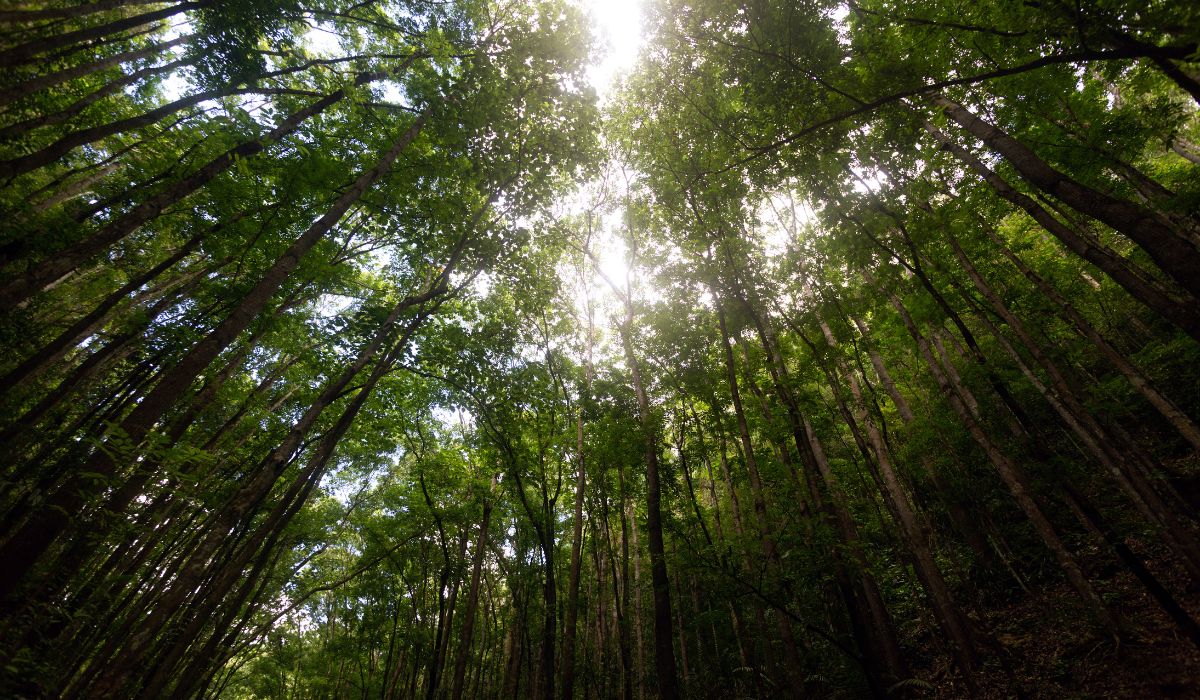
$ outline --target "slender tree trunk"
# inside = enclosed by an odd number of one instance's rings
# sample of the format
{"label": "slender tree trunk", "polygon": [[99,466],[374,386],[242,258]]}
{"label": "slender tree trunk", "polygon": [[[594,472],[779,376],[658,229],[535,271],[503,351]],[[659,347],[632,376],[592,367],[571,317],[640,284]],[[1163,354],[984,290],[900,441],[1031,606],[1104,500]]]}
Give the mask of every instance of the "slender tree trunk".
{"label": "slender tree trunk", "polygon": [[156,22],[196,9],[204,8],[210,4],[210,0],[199,0],[194,2],[183,2],[148,12],[118,19],[91,27],[35,39],[23,44],[0,51],[0,67],[10,68],[34,62],[37,56],[57,49],[68,48]]}
{"label": "slender tree trunk", "polygon": [[425,681],[425,695],[428,700],[432,700],[436,696],[439,684],[442,658],[441,650],[447,630],[446,589],[451,575],[452,562],[446,540],[446,534],[443,520],[432,499],[427,488],[423,470],[418,470],[418,480],[425,503],[436,524],[438,539],[443,558],[443,565],[439,575],[436,592],[437,608],[437,615],[434,621],[434,632],[431,650],[427,659],[427,673]]}
{"label": "slender tree trunk", "polygon": [[184,636],[168,648],[151,667],[151,672],[140,696],[148,700],[163,697],[172,680],[176,680],[173,691],[176,696],[183,696],[186,685],[194,682],[195,675],[203,673],[207,666],[204,660],[214,655],[223,641],[232,644],[231,636],[236,636],[237,630],[233,623],[242,607],[254,592],[264,587],[267,571],[274,568],[274,564],[282,553],[284,548],[268,547],[262,550],[235,593],[222,601],[218,608],[220,612],[204,646],[196,651],[188,661],[188,675],[175,672],[193,641]]}
{"label": "slender tree trunk", "polygon": [[730,393],[740,441],[750,482],[755,520],[760,532],[760,540],[764,557],[770,562],[776,558],[776,548],[768,519],[764,488],[754,452],[736,374],[735,362],[723,307],[718,300],[716,306],[724,359],[726,379]]}
{"label": "slender tree trunk", "polygon": [[1200,342],[1200,314],[1193,305],[1173,298],[1132,268],[1130,263],[1109,249],[1096,245],[1071,227],[1058,219],[1027,195],[1018,191],[966,149],[954,143],[945,134],[926,123],[926,128],[954,155],[983,179],[999,196],[1020,208],[1069,249],[1101,270],[1121,286],[1135,299],[1165,319],[1173,323],[1193,338]]}
{"label": "slender tree trunk", "polygon": [[[90,235],[0,287],[0,311],[20,304],[136,230],[211,181],[240,160],[254,156],[295,131],[310,118],[321,113],[346,97],[349,89],[340,89],[289,115],[265,136],[243,142],[217,156],[191,174],[158,192]],[[357,86],[379,77],[376,73],[361,73],[354,81]],[[410,129],[402,139],[401,151],[417,134]],[[419,131],[426,119],[422,114],[412,127]],[[380,164],[387,168],[399,152],[387,157]],[[404,64],[405,69],[415,59],[415,55]],[[377,172],[367,184],[368,188],[378,176]],[[360,185],[357,181],[349,190],[354,191]],[[377,171],[378,166],[363,175]]]}
{"label": "slender tree trunk", "polygon": [[[89,190],[94,185],[120,169],[120,165],[111,156],[106,162],[85,169],[77,179],[67,182],[70,176],[78,173],[69,173],[31,194],[29,198],[33,212],[41,214],[60,204],[80,195]],[[0,263],[8,264],[10,244],[6,244],[0,251]]]}
{"label": "slender tree trunk", "polygon": [[[989,567],[996,563],[995,553],[961,499],[952,492],[929,454],[922,453],[922,463],[935,488],[944,497],[950,517],[963,539],[976,555]],[[878,377],[896,406],[905,426],[911,425],[917,418],[905,399],[896,386],[882,358],[870,341],[870,332],[868,326],[856,316],[851,316],[853,322],[868,345],[868,352]]]}
{"label": "slender tree trunk", "polygon": [[[764,633],[761,623],[755,634],[751,634],[746,624],[745,617],[733,601],[729,601],[730,617],[738,644],[738,657],[742,667],[749,669],[751,684],[757,697],[761,697],[760,664],[760,654],[753,643],[755,639],[762,640]],[[724,431],[719,429],[719,450],[718,454],[721,474],[729,496],[733,530],[739,542],[746,541],[747,537],[740,502],[729,465],[727,444]],[[741,547],[741,556],[742,566],[747,575],[753,575],[754,571],[749,551]],[[760,604],[755,611],[757,621],[765,618]],[[721,532],[722,550],[726,552],[729,547],[726,537]],[[717,416],[717,421],[722,420],[722,416]],[[716,497],[714,490],[713,497],[715,503]]]}
{"label": "slender tree trunk", "polygon": [[194,59],[187,58],[175,60],[161,65],[148,67],[113,79],[94,91],[78,99],[57,111],[40,113],[27,119],[0,127],[0,140],[11,140],[38,128],[68,123],[87,108],[106,97],[116,94],[124,88],[156,75],[167,73],[192,63]]}
{"label": "slender tree trunk", "polygon": [[[548,539],[543,544],[544,569],[543,596],[544,608],[541,653],[541,697],[545,700],[555,700],[556,664],[557,602],[557,592],[554,536],[552,526],[547,526]],[[555,517],[552,507],[548,512],[549,519]]]}
{"label": "slender tree trunk", "polygon": [[[915,421],[915,415],[904,396],[898,389],[880,354],[874,345],[868,345],[867,351],[873,368],[888,395],[892,400],[903,422],[907,424]],[[864,338],[869,338],[869,331],[865,323],[856,316],[851,316],[851,320]]]}
{"label": "slender tree trunk", "polygon": [[[907,677],[907,670],[891,618],[877,584],[869,570],[857,529],[842,499],[841,492],[822,446],[807,418],[803,418],[803,424],[821,477],[833,500],[834,523],[860,572],[858,586],[853,585],[847,574],[839,572],[835,577],[850,618],[852,632],[863,657],[864,670],[874,696],[882,698],[887,696],[883,675],[891,676],[892,683]],[[860,606],[863,602],[868,609],[864,613]],[[881,657],[883,662],[881,667],[876,656]]]}
{"label": "slender tree trunk", "polygon": [[[869,572],[856,527],[848,511],[818,438],[806,416],[802,415],[790,385],[789,373],[769,323],[752,299],[746,295],[739,280],[737,292],[752,320],[766,356],[775,392],[785,407],[795,446],[805,467],[804,474],[815,507],[831,524],[856,564],[860,575],[853,578],[837,552],[833,553],[836,585],[850,619],[852,632],[861,653],[866,677],[874,697],[886,697],[885,676],[891,676],[895,681],[908,677],[891,619],[876,582]],[[731,266],[739,268],[732,255],[728,255]],[[870,617],[861,608],[865,601]]]}
{"label": "slender tree trunk", "polygon": [[[912,558],[917,575],[929,598],[937,621],[951,648],[952,653],[969,689],[974,693],[976,685],[974,677],[977,663],[976,652],[969,625],[953,597],[937,564],[923,527],[893,466],[891,453],[877,425],[868,412],[867,405],[859,380],[841,356],[836,354],[837,341],[829,325],[822,319],[820,325],[826,341],[835,351],[835,359],[843,376],[848,382],[854,402],[854,411],[857,422],[866,431],[881,480],[886,500],[900,528],[901,537]],[[871,459],[870,452],[863,457]]]}
{"label": "slender tree trunk", "polygon": [[[120,432],[131,445],[139,445],[165,412],[194,380],[199,373],[244,330],[266,305],[271,297],[308,251],[332,229],[345,213],[392,165],[399,155],[417,136],[424,124],[423,114],[398,138],[375,166],[363,172],[326,213],[311,226],[272,266],[229,316],[165,373],[155,387],[120,425]],[[77,476],[50,498],[44,508],[0,548],[0,558],[9,563],[0,579],[0,599],[7,598],[30,569],[58,538],[70,522],[71,516],[98,490],[98,479]],[[109,450],[99,450],[79,473],[104,477],[114,473],[117,467]]]}
{"label": "slender tree trunk", "polygon": [[8,88],[0,89],[0,105],[7,105],[19,99],[70,80],[89,75],[104,69],[162,54],[177,46],[184,44],[192,38],[186,34],[173,39],[138,49],[115,53],[100,59],[57,71],[41,74]]}
{"label": "slender tree trunk", "polygon": [[1200,625],[1147,567],[1141,557],[1134,553],[1121,537],[1117,535],[1110,525],[1093,506],[1089,503],[1070,484],[1063,484],[1068,499],[1114,549],[1122,561],[1142,584],[1168,616],[1193,644],[1200,649]]}
{"label": "slender tree trunk", "polygon": [[[781,577],[782,564],[774,537],[772,524],[768,516],[764,485],[754,452],[737,378],[734,358],[724,309],[717,290],[713,290],[725,363],[727,384],[729,389],[751,486],[754,508],[762,552],[768,570],[776,579]],[[778,616],[777,620],[785,655],[785,682],[797,688],[801,686],[801,678],[797,675],[801,664],[790,620],[785,616]],[[747,574],[754,574],[747,561]],[[760,620],[764,617],[760,604],[759,614]],[[784,588],[788,588],[785,581],[779,580]]]}
{"label": "slender tree trunk", "polygon": [[27,23],[53,19],[75,19],[100,12],[129,7],[152,4],[158,4],[158,0],[95,0],[86,4],[62,8],[29,9],[19,8],[10,10],[0,11],[0,24],[9,23]]}
{"label": "slender tree trunk", "polygon": [[131,294],[155,279],[195,250],[201,238],[198,233],[184,243],[176,252],[142,274],[135,277],[108,296],[94,309],[73,324],[0,379],[0,393],[8,391],[22,382],[36,376],[63,357],[70,349],[96,330],[108,317],[109,312]]}
{"label": "slender tree trunk", "polygon": [[572,700],[574,696],[576,635],[583,537],[583,508],[586,483],[583,416],[582,407],[578,407],[576,419],[576,445],[578,465],[577,473],[571,555],[563,636],[561,688],[561,697],[565,700]]}
{"label": "slender tree trunk", "polygon": [[104,376],[113,366],[137,352],[139,348],[135,343],[138,333],[142,331],[168,308],[176,299],[163,297],[144,309],[145,321],[133,329],[114,335],[100,348],[86,357],[51,390],[0,432],[0,442],[4,443],[3,453],[12,458],[39,436],[33,429],[45,420],[48,414],[58,416],[60,412],[50,413],[56,409],[62,409],[66,398],[78,393],[92,382]]}
{"label": "slender tree trunk", "polygon": [[[618,462],[618,471],[619,507],[617,508],[621,531],[620,566],[619,579],[616,571],[612,572],[615,604],[614,614],[617,618],[618,639],[620,650],[622,673],[622,695],[625,700],[633,700],[634,694],[633,687],[635,676],[635,670],[632,658],[632,649],[629,608],[632,595],[630,581],[631,570],[630,559],[629,532],[633,526],[627,517],[626,505],[628,498],[625,482],[625,470],[623,462]],[[610,541],[609,548],[611,566],[616,567],[616,554]],[[604,523],[609,522],[606,509]]]}
{"label": "slender tree trunk", "polygon": [[1194,536],[1184,528],[1170,508],[1141,476],[1137,469],[1127,464],[1122,450],[1113,445],[1110,436],[1086,409],[1069,382],[1057,365],[1046,355],[1025,326],[1008,308],[999,296],[982,277],[955,237],[951,233],[948,239],[956,255],[975,287],[988,301],[995,313],[1003,319],[1038,364],[1045,370],[1054,390],[1050,391],[1025,365],[1021,357],[997,331],[997,339],[1004,344],[1028,378],[1051,405],[1097,461],[1125,491],[1137,509],[1151,521],[1162,525],[1164,538],[1195,580],[1200,581],[1200,552],[1195,543]]}
{"label": "slender tree trunk", "polygon": [[646,667],[644,648],[645,635],[643,598],[642,593],[644,589],[642,581],[641,549],[633,503],[629,501],[626,505],[626,517],[631,524],[631,552],[632,585],[628,599],[632,608],[632,631],[634,659],[634,678],[637,685],[637,700],[646,700],[648,674]]}
{"label": "slender tree trunk", "polygon": [[[151,648],[155,632],[162,628],[192,594],[201,580],[207,575],[211,558],[230,529],[260,503],[278,476],[276,470],[261,470],[225,509],[204,540],[195,549],[168,592],[159,600],[138,631],[114,660],[110,670],[103,673],[89,691],[98,698],[124,694],[135,670]],[[281,499],[231,560],[219,567],[215,584],[201,592],[194,620],[203,619],[221,599],[225,590],[234,584],[261,541],[269,536],[265,547],[269,548],[281,529],[299,509],[320,478],[338,443],[381,378],[386,375],[395,361],[406,349],[412,333],[429,312],[425,312],[411,324],[403,335],[377,363],[363,385],[347,405],[335,424],[327,431]],[[193,624],[189,631],[194,635],[197,630]]]}
{"label": "slender tree trunk", "polygon": [[0,179],[9,180],[54,163],[78,147],[94,143],[106,138],[151,125],[165,118],[188,109],[206,101],[241,94],[289,94],[295,91],[266,88],[244,88],[222,87],[188,95],[135,116],[69,132],[50,144],[28,154],[0,161]]}
{"label": "slender tree trunk", "polygon": [[971,134],[1002,155],[1027,182],[1080,212],[1108,225],[1139,245],[1159,267],[1194,297],[1200,298],[1200,251],[1149,211],[1134,203],[1118,199],[1087,186],[1054,169],[1025,144],[994,125],[983,120],[964,107],[939,94],[930,98],[945,114]]}
{"label": "slender tree trunk", "polygon": [[683,600],[678,575],[674,581],[675,598],[677,605],[674,609],[678,612],[675,617],[678,634],[682,675],[682,689],[685,695],[691,684],[691,674],[688,657],[688,646],[683,619],[685,615]]}
{"label": "slender tree trunk", "polygon": [[[1057,532],[1029,490],[1029,481],[1023,470],[998,448],[966,406],[962,397],[970,393],[961,383],[948,379],[932,353],[925,338],[919,331],[904,305],[896,295],[888,294],[892,304],[901,318],[949,402],[974,439],[991,461],[1017,503],[1058,563],[1070,583],[1094,618],[1108,629],[1116,629],[1115,621],[1087,579],[1074,557],[1066,548]],[[875,284],[870,275],[864,275],[869,283]]]}
{"label": "slender tree trunk", "polygon": [[662,700],[673,700],[679,696],[678,681],[673,645],[673,630],[669,582],[665,558],[661,513],[661,486],[659,478],[658,449],[655,426],[650,411],[649,400],[642,380],[641,369],[630,335],[634,316],[632,300],[625,297],[625,322],[618,328],[626,361],[630,370],[635,391],[644,446],[644,460],[646,467],[648,549],[650,556],[654,614],[654,642],[658,697]]}
{"label": "slender tree trunk", "polygon": [[1193,420],[1155,387],[1141,370],[1136,367],[1106,339],[1099,332],[1075,307],[1070,301],[1012,251],[990,226],[984,226],[984,231],[1006,258],[1049,299],[1067,320],[1100,351],[1103,356],[1123,375],[1134,389],[1145,398],[1192,447],[1195,451],[1200,452],[1200,429]]}
{"label": "slender tree trunk", "polygon": [[[486,496],[483,500],[483,514],[476,543],[472,568],[471,583],[464,615],[463,627],[451,690],[451,700],[461,700],[463,695],[466,668],[470,657],[472,639],[479,596],[482,566],[488,542],[488,530],[492,508],[490,497]],[[493,478],[492,483],[494,489],[498,479]]]}
{"label": "slender tree trunk", "polygon": [[1173,152],[1194,164],[1200,165],[1200,147],[1181,136],[1176,136],[1171,142],[1170,148]]}

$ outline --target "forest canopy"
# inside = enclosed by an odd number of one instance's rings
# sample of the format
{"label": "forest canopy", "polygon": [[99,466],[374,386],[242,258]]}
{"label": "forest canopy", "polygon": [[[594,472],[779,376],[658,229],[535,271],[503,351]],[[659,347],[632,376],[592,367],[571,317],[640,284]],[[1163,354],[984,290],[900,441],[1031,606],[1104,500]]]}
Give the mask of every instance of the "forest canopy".
{"label": "forest canopy", "polygon": [[622,698],[1192,697],[1200,693],[1200,10],[1181,0],[921,0],[648,0],[613,4],[564,0],[20,0],[0,9],[0,697],[25,698]]}

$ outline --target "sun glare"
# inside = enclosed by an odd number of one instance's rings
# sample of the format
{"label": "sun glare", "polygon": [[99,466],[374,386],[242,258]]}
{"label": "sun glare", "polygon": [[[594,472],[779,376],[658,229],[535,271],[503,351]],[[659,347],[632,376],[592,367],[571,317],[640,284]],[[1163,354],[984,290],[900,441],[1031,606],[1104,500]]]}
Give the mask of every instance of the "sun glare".
{"label": "sun glare", "polygon": [[602,98],[606,97],[619,76],[633,66],[644,40],[643,33],[642,0],[581,0],[583,6],[590,16],[594,31],[603,45],[603,52],[598,60],[593,60],[587,71],[589,81]]}
{"label": "sun glare", "polygon": [[598,252],[598,266],[603,275],[614,284],[623,289],[627,283],[630,270],[625,254],[624,245],[618,240],[610,240],[607,245]]}

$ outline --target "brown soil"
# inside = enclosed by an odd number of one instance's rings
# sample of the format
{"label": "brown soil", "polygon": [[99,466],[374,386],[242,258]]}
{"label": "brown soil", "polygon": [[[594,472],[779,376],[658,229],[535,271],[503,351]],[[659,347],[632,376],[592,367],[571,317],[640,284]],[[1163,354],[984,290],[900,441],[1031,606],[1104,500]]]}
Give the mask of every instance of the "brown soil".
{"label": "brown soil", "polygon": [[[1123,570],[1093,577],[1099,591],[1126,623],[1119,640],[1089,625],[1070,589],[1062,586],[1016,604],[989,611],[987,618],[998,646],[983,651],[988,660],[980,676],[982,698],[1020,698],[1058,700],[1102,698],[1147,700],[1200,697],[1200,651],[1185,637],[1132,576]],[[916,684],[911,693],[914,697],[957,698],[970,697],[958,676],[945,663],[917,674],[936,688],[922,691],[924,684]],[[1187,579],[1158,561],[1152,568],[1194,617],[1200,620],[1200,596],[1196,590],[1187,591]],[[930,648],[930,658],[946,658]]]}

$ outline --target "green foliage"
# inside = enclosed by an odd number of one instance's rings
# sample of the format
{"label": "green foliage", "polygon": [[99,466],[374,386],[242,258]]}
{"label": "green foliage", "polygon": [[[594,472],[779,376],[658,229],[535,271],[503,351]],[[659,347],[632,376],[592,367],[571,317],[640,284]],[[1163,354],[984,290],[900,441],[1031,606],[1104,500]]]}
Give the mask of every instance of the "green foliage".
{"label": "green foliage", "polygon": [[[146,25],[120,24],[171,4],[32,4],[4,12],[0,52],[0,270],[0,447],[1,602],[0,691],[4,696],[303,698],[453,696],[553,697],[572,671],[574,696],[648,695],[661,686],[655,636],[674,651],[684,696],[943,697],[1092,693],[1069,683],[1117,673],[1009,635],[1065,640],[1065,621],[1092,620],[1097,651],[1120,630],[1104,603],[1146,623],[1151,598],[1186,636],[1187,578],[1200,569],[1193,523],[1200,442],[1200,350],[1194,285],[1171,264],[1199,263],[1200,142],[1194,60],[1198,13],[1176,0],[1146,3],[655,0],[646,6],[647,46],[604,108],[587,76],[598,45],[581,6],[559,0],[414,2],[253,0],[180,5]],[[987,123],[973,128],[943,98]]]}

